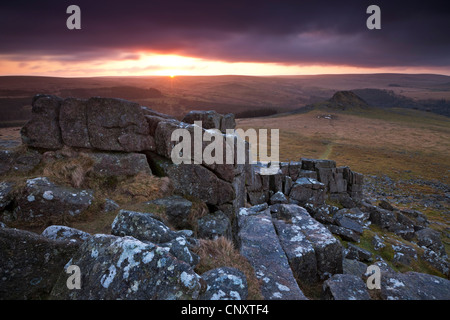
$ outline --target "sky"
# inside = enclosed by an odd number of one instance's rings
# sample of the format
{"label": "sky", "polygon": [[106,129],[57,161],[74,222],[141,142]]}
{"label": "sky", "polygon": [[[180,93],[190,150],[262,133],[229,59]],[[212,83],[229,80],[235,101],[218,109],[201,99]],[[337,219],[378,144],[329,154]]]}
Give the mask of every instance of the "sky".
{"label": "sky", "polygon": [[[177,75],[221,75],[230,74],[253,75],[288,75],[354,73],[433,73],[450,75],[450,10],[445,8],[445,1],[362,0],[344,1],[281,1],[252,0],[162,1],[87,1],[83,0],[33,1],[14,0],[0,3],[0,75],[30,75],[76,77],[104,76]],[[379,5],[381,12],[381,29],[369,30],[365,24],[370,15],[366,11],[371,4]],[[71,14],[66,13],[67,7],[74,4],[81,9],[80,30],[68,30],[66,23]]]}

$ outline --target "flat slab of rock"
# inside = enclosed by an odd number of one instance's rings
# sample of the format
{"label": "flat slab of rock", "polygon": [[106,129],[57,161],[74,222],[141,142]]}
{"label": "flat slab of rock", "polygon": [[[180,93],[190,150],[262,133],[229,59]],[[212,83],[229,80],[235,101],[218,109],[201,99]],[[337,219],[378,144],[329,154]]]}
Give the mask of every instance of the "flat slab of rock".
{"label": "flat slab of rock", "polygon": [[93,300],[109,299],[150,300],[197,299],[203,290],[200,276],[195,273],[189,265],[175,258],[162,248],[150,243],[144,243],[132,237],[118,237],[110,235],[104,235],[96,234],[83,244],[64,269],[72,265],[76,265],[80,268],[81,278],[81,289],[69,290],[66,284],[68,275],[63,269],[51,295],[51,299]]}
{"label": "flat slab of rock", "polygon": [[257,278],[261,280],[261,289],[264,299],[275,300],[305,300],[306,298],[298,286],[294,277],[287,258],[280,243],[272,222],[270,211],[267,206],[261,206],[262,210],[258,212],[255,208],[241,208],[238,217],[239,232],[238,236],[240,243],[240,253],[249,260],[255,271]]}
{"label": "flat slab of rock", "polygon": [[313,283],[317,281],[317,262],[314,248],[312,244],[303,233],[298,226],[287,223],[282,220],[278,220],[274,219],[274,224],[282,247],[287,256],[291,268],[295,277],[303,283]]}
{"label": "flat slab of rock", "polygon": [[107,177],[116,176],[133,176],[141,173],[152,174],[150,167],[144,154],[137,153],[101,152],[93,152],[91,153],[85,153],[85,155],[94,161],[92,172],[98,175]]}
{"label": "flat slab of rock", "polygon": [[296,226],[298,231],[302,233],[311,244],[314,249],[317,263],[317,275],[321,278],[338,273],[342,273],[342,247],[340,243],[325,226],[320,223],[310,216],[306,209],[297,205],[291,204],[281,204],[279,207],[279,212],[274,216],[276,216],[282,219],[288,219],[292,224]]}
{"label": "flat slab of rock", "polygon": [[450,281],[446,279],[432,275],[414,272],[408,272],[404,273],[381,273],[381,295],[383,299],[388,300],[450,300]]}
{"label": "flat slab of rock", "polygon": [[322,295],[325,300],[370,300],[370,296],[367,290],[366,283],[359,277],[355,275],[349,274],[335,274],[330,278],[326,280],[323,284],[323,290]]}

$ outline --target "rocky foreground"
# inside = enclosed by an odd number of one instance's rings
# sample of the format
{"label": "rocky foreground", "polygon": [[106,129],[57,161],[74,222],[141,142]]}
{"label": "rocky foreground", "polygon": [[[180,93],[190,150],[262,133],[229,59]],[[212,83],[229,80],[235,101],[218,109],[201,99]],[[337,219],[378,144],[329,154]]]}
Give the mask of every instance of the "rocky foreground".
{"label": "rocky foreground", "polygon": [[[237,299],[248,299],[248,277],[237,267],[223,266],[200,273],[196,272],[201,257],[195,252],[201,239],[227,238],[253,268],[262,298],[300,300],[319,298],[309,289],[319,286],[321,299],[450,299],[449,261],[439,232],[431,228],[427,216],[416,210],[398,210],[385,200],[374,204],[363,196],[364,177],[347,167],[337,167],[335,161],[308,159],[280,164],[280,169],[272,175],[263,175],[266,164],[175,164],[169,159],[174,145],[170,140],[171,133],[178,128],[193,130],[193,121],[201,119],[204,131],[214,128],[224,131],[235,127],[233,115],[221,115],[214,112],[191,112],[181,121],[131,102],[117,99],[92,98],[87,100],[40,95],[33,98],[33,117],[22,130],[23,147],[0,151],[0,290],[0,299]],[[85,177],[108,182],[113,190],[119,177],[138,176],[161,177],[170,187],[164,196],[144,203],[164,210],[163,217],[156,212],[129,210],[93,188],[83,188]],[[108,211],[116,214],[109,233],[92,234],[53,222],[82,218],[85,212],[100,216]],[[366,284],[368,265],[376,265],[381,269],[380,289],[369,289]],[[69,177],[70,185],[55,181],[55,163],[73,163]],[[49,226],[40,234],[9,226]],[[71,273],[73,265],[79,268],[80,284],[79,289]],[[193,209],[199,202],[205,208],[200,216],[192,216]],[[430,273],[413,271],[419,265]]]}

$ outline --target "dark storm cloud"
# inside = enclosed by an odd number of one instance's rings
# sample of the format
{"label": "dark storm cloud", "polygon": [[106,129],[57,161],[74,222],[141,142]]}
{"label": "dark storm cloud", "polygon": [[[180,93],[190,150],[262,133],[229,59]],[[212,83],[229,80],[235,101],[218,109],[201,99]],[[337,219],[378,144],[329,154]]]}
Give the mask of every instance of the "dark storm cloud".
{"label": "dark storm cloud", "polygon": [[[162,1],[75,1],[33,1],[29,3],[16,1],[1,5],[0,16],[0,53],[18,57],[33,54],[58,56],[58,59],[77,60],[124,58],[120,53],[141,50],[179,54],[229,61],[274,62],[292,64],[346,64],[360,66],[450,66],[450,11],[444,9],[444,1],[381,1],[377,0],[335,1]],[[82,14],[82,30],[67,30],[66,25],[66,9],[71,3],[80,6]],[[366,26],[366,8],[373,3],[379,5],[382,13],[382,30],[368,30]]]}

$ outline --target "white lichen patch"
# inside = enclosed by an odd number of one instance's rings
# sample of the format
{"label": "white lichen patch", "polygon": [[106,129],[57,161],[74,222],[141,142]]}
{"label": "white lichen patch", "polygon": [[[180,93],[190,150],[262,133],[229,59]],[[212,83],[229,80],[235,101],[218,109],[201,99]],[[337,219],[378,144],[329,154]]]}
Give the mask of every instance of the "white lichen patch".
{"label": "white lichen patch", "polygon": [[405,285],[404,283],[394,278],[390,278],[388,282],[392,284],[392,287],[389,287],[386,289],[391,290],[401,287],[404,287]]}
{"label": "white lichen patch", "polygon": [[290,291],[290,289],[288,287],[277,282],[276,283],[276,284],[279,290],[282,291]]}
{"label": "white lichen patch", "polygon": [[153,251],[148,252],[144,253],[142,260],[142,262],[146,264],[152,261],[154,257],[154,255],[155,255]]}
{"label": "white lichen patch", "polygon": [[140,241],[135,239],[131,237],[124,237],[123,239],[119,239],[122,248],[122,252],[117,262],[117,267],[122,267],[122,264],[126,263],[125,267],[123,267],[123,279],[127,279],[129,277],[129,273],[132,268],[139,266],[140,262],[134,259],[135,255],[136,255],[149,248],[149,246]]}
{"label": "white lichen patch", "polygon": [[43,193],[43,198],[46,200],[50,201],[54,199],[54,196],[52,191],[48,190]]}
{"label": "white lichen patch", "polygon": [[226,294],[224,291],[220,290],[219,291],[215,293],[211,296],[211,300],[220,300],[227,295]]}
{"label": "white lichen patch", "polygon": [[108,288],[114,279],[116,275],[117,271],[115,266],[114,265],[110,265],[110,266],[108,269],[108,273],[102,276],[101,281],[100,279],[101,284],[104,288]]}
{"label": "white lichen patch", "polygon": [[241,298],[240,294],[236,291],[230,291],[229,295],[233,298],[231,299],[237,300],[241,300]]}
{"label": "white lichen patch", "polygon": [[183,271],[180,276],[180,279],[184,286],[191,289],[195,287],[197,283],[197,278],[195,274],[188,274],[187,272]]}
{"label": "white lichen patch", "polygon": [[273,298],[276,298],[281,299],[283,297],[281,293],[279,292],[274,292],[272,295]]}

